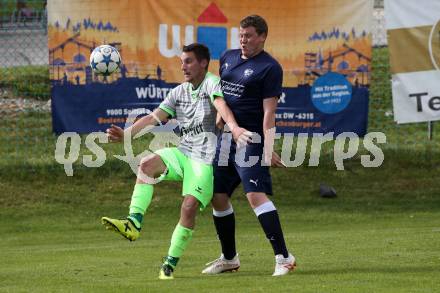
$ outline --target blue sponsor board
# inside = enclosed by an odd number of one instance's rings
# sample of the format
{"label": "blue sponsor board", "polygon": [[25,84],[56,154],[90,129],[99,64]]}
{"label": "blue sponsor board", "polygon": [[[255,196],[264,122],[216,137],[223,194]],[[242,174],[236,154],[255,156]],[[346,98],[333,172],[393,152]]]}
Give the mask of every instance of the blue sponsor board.
{"label": "blue sponsor board", "polygon": [[352,93],[347,104],[348,98],[335,106],[340,111],[332,113],[327,113],[323,111],[330,109],[325,107],[319,109],[314,103],[312,97],[312,86],[305,85],[295,88],[284,88],[283,92],[285,95],[284,104],[282,99],[278,105],[276,116],[277,133],[306,133],[310,134],[317,133],[327,133],[332,132],[337,135],[343,132],[353,132],[360,136],[366,135],[368,118],[369,91],[367,87],[359,87],[353,86],[351,89]]}
{"label": "blue sponsor board", "polygon": [[160,80],[146,80],[135,78],[124,78],[112,83],[92,83],[83,85],[67,84],[53,84],[52,89],[52,107],[53,131],[58,134],[65,132],[89,133],[96,131],[105,131],[112,123],[123,127],[130,112],[134,110],[137,115],[142,116],[154,109],[161,103],[167,94],[177,84],[170,84]]}
{"label": "blue sponsor board", "polygon": [[[137,115],[144,115],[156,108],[162,101],[170,90],[177,85],[156,79],[122,78],[115,82],[109,83],[101,83],[95,82],[82,85],[59,81],[53,82],[52,89],[52,103],[53,131],[58,134],[65,132],[89,133],[96,131],[105,131],[112,123],[123,127],[130,112],[134,110]],[[322,75],[312,86],[306,85],[293,88],[283,88],[283,94],[279,102],[276,117],[277,133],[324,133],[333,132],[335,136],[343,132],[353,132],[361,136],[365,135],[367,127],[369,87],[353,86],[341,80],[341,76],[330,76]]]}

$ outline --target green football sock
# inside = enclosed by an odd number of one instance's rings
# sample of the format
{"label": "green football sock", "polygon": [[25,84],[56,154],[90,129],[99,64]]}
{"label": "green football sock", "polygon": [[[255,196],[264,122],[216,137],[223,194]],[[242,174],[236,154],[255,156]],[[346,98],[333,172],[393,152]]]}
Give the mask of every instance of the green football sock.
{"label": "green football sock", "polygon": [[167,259],[175,259],[175,262],[167,262],[174,267],[177,263],[178,260],[182,255],[189,243],[192,238],[193,230],[185,227],[179,224],[175,227],[173,234],[172,235],[170,249],[169,247],[168,255]]}
{"label": "green football sock", "polygon": [[133,221],[137,228],[141,229],[143,217],[145,213],[151,202],[154,188],[153,189],[153,185],[145,184],[139,184],[139,183],[135,185],[131,200],[129,212],[129,218]]}
{"label": "green football sock", "polygon": [[174,268],[176,267],[179,260],[179,258],[177,257],[173,257],[168,255],[165,259],[164,263],[169,265]]}

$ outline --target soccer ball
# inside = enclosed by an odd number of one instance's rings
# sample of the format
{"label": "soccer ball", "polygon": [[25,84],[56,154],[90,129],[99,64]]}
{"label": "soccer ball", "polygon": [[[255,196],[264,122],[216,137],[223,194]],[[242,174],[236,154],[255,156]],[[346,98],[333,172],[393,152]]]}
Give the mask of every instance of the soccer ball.
{"label": "soccer ball", "polygon": [[121,62],[121,57],[118,51],[113,47],[109,45],[101,45],[93,50],[90,56],[90,65],[93,71],[98,74],[107,76],[111,74],[117,70],[120,66]]}

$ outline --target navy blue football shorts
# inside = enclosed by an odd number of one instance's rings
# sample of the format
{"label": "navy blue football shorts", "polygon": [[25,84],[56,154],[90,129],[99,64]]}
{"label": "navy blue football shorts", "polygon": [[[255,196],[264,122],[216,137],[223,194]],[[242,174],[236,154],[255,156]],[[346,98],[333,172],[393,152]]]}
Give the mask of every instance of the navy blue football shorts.
{"label": "navy blue football shorts", "polygon": [[262,192],[272,196],[272,183],[269,166],[262,166],[263,148],[263,143],[256,143],[248,144],[247,146],[237,150],[236,147],[235,142],[232,141],[228,155],[228,147],[220,148],[220,141],[218,142],[214,166],[214,193],[227,193],[230,197],[241,181],[243,186],[245,193],[254,192]]}

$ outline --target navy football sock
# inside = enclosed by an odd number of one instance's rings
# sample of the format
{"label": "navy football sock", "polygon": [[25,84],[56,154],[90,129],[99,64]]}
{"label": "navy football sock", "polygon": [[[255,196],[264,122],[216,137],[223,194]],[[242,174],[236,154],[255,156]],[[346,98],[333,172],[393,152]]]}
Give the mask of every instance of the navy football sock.
{"label": "navy football sock", "polygon": [[235,237],[235,219],[234,212],[225,216],[220,217],[213,215],[214,222],[219,239],[221,243],[222,251],[225,258],[229,260],[233,259],[236,254]]}
{"label": "navy football sock", "polygon": [[277,210],[271,210],[273,211],[266,212],[259,215],[258,218],[263,229],[272,246],[275,255],[281,254],[285,257],[288,258],[288,253],[285,242]]}

